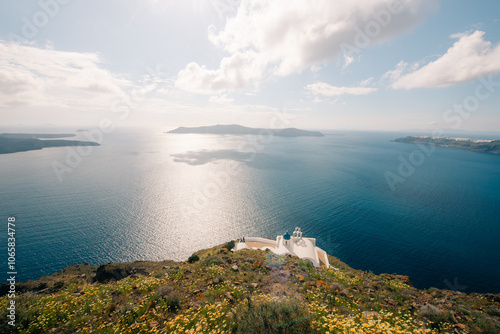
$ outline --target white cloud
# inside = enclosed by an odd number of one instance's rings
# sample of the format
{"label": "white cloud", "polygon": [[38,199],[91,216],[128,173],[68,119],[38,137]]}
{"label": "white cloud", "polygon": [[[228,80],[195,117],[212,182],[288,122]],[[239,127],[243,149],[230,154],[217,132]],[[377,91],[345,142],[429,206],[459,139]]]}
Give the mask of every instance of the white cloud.
{"label": "white cloud", "polygon": [[231,98],[228,98],[226,94],[224,94],[220,96],[211,96],[209,100],[209,102],[213,103],[224,104],[228,104],[233,102],[235,100]]}
{"label": "white cloud", "polygon": [[391,0],[335,0],[314,0],[310,1],[294,0],[243,0],[235,16],[227,20],[224,29],[216,32],[214,27],[209,28],[209,38],[212,43],[227,51],[230,55],[222,59],[218,69],[209,69],[196,63],[191,63],[178,73],[177,87],[193,92],[205,94],[256,87],[263,80],[272,75],[284,76],[300,72],[306,68],[324,64],[339,57],[343,52],[346,65],[357,59],[347,51],[355,49],[359,52],[364,48],[382,43],[399,34],[416,26],[433,6],[436,0],[402,0],[398,2]]}
{"label": "white cloud", "polygon": [[476,79],[482,76],[491,75],[500,72],[500,45],[492,48],[491,42],[483,40],[484,31],[476,31],[471,34],[455,34],[450,37],[459,39],[448,49],[446,53],[436,60],[418,69],[413,68],[410,73],[403,74],[407,69],[407,64],[401,61],[395,70],[387,72],[385,76],[393,80],[392,87],[395,89],[408,89],[420,87],[445,87]]}
{"label": "white cloud", "polygon": [[352,56],[350,56],[346,54],[344,56],[344,63],[343,67],[344,69],[346,68],[355,61],[355,58]]}
{"label": "white cloud", "polygon": [[362,87],[339,87],[333,86],[323,82],[315,82],[317,83],[310,84],[305,87],[308,91],[315,95],[319,95],[331,97],[333,96],[350,95],[364,95],[369,94],[377,90],[376,88]]}
{"label": "white cloud", "polygon": [[211,70],[194,62],[187,64],[185,68],[179,72],[175,86],[189,92],[205,94],[211,94],[226,91],[230,91],[250,88],[256,86],[262,77],[265,64],[261,62],[258,55],[254,52],[249,52],[241,53],[237,52],[230,57],[223,58],[220,64],[220,68],[216,70]]}
{"label": "white cloud", "polygon": [[55,105],[62,106],[66,103],[72,103],[83,98],[92,99],[103,94],[107,95],[111,94],[120,96],[124,96],[123,88],[130,86],[130,82],[124,79],[119,78],[101,67],[101,60],[98,54],[92,53],[83,53],[59,51],[48,48],[44,49],[28,45],[21,45],[0,40],[0,93],[2,104],[7,105],[31,104],[36,106],[45,105]]}
{"label": "white cloud", "polygon": [[41,81],[32,73],[22,68],[16,68],[5,66],[0,67],[0,93],[7,95],[14,95],[29,90],[39,90],[42,85]]}
{"label": "white cloud", "polygon": [[391,70],[387,72],[382,76],[382,80],[389,80],[390,82],[394,82],[398,80],[403,74],[406,70],[407,72],[408,63],[404,62],[405,61],[400,61],[396,66],[394,70]]}
{"label": "white cloud", "polygon": [[364,80],[360,83],[360,86],[364,87],[370,84],[375,79],[372,77],[369,78]]}

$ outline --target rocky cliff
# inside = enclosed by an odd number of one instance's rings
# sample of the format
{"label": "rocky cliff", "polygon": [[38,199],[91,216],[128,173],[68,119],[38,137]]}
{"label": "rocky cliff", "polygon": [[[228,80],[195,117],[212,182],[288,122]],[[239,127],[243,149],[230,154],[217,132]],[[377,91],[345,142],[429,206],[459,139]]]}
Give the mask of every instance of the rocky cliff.
{"label": "rocky cliff", "polygon": [[[394,274],[379,275],[353,269],[335,257],[329,256],[331,268],[314,268],[310,262],[289,256],[278,256],[269,251],[245,250],[234,253],[230,250],[235,243],[231,243],[196,252],[185,262],[163,261],[106,264],[98,267],[86,264],[74,265],[52,275],[17,285],[15,330],[5,321],[0,322],[0,332],[39,333],[348,333],[500,333],[500,295],[467,293],[436,289],[420,290],[413,287],[408,277]],[[0,301],[0,316],[6,320],[9,305],[8,286],[2,285]]]}

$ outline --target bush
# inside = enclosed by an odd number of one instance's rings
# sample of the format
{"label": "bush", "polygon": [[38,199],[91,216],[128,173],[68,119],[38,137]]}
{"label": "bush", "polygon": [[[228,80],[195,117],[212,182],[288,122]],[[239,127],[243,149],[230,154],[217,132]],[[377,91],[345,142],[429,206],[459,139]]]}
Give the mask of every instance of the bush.
{"label": "bush", "polygon": [[243,304],[233,315],[233,324],[232,333],[310,333],[312,332],[309,314],[300,302],[296,300],[287,299],[283,300],[274,300],[258,302],[249,301],[246,305]]}
{"label": "bush", "polygon": [[157,287],[155,292],[158,299],[160,299],[166,296],[172,292],[172,287],[164,285],[161,285]]}
{"label": "bush", "polygon": [[175,313],[180,307],[180,296],[176,293],[171,293],[167,298],[166,305],[169,311]]}
{"label": "bush", "polygon": [[193,263],[197,261],[199,261],[199,259],[200,259],[198,255],[194,254],[190,256],[187,261],[189,263]]}
{"label": "bush", "polygon": [[233,240],[229,242],[222,248],[226,248],[229,252],[230,251],[235,247],[235,243]]}
{"label": "bush", "polygon": [[52,292],[56,292],[60,290],[64,287],[64,282],[62,281],[58,281],[54,283],[52,288]]}
{"label": "bush", "polygon": [[208,266],[217,265],[217,266],[222,264],[224,263],[221,259],[216,256],[210,256],[212,257],[205,258],[203,261],[204,264]]}
{"label": "bush", "polygon": [[330,286],[331,290],[335,291],[339,291],[340,292],[344,290],[344,286],[341,284],[337,282],[333,282]]}
{"label": "bush", "polygon": [[299,264],[302,271],[311,271],[313,268],[313,264],[308,260],[299,259]]}
{"label": "bush", "polygon": [[439,308],[433,305],[429,304],[426,304],[420,308],[420,316],[425,317],[431,321],[432,322],[437,323],[442,322],[446,322],[449,320],[448,317],[449,315]]}

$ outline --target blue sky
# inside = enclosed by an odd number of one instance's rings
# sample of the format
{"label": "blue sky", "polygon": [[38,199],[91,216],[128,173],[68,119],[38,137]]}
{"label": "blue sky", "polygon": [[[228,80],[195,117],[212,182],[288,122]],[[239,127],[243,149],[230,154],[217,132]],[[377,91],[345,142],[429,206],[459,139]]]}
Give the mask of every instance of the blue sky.
{"label": "blue sky", "polygon": [[47,0],[33,1],[19,0],[0,2],[0,112],[3,126],[61,126],[94,127],[107,118],[117,126],[154,127],[168,129],[182,125],[192,126],[222,123],[238,123],[249,126],[269,127],[278,114],[282,120],[281,125],[315,129],[404,130],[452,129],[456,130],[500,132],[500,2],[494,0],[472,1],[456,0],[375,0],[343,1],[185,0],[105,1]]}

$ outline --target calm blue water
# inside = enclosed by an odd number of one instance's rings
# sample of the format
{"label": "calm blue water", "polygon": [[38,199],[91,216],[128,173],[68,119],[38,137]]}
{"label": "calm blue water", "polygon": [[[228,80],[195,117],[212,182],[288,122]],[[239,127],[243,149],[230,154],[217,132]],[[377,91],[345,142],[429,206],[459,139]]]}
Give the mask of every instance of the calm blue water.
{"label": "calm blue water", "polygon": [[[52,273],[74,263],[98,264],[122,261],[175,259],[184,260],[195,251],[243,236],[272,237],[300,226],[305,236],[316,237],[319,246],[357,269],[409,275],[416,287],[454,288],[467,292],[500,292],[500,156],[484,154],[449,148],[436,148],[410,176],[391,190],[384,176],[386,170],[396,174],[400,156],[406,159],[418,146],[389,141],[406,134],[346,132],[344,136],[328,136],[321,138],[276,138],[268,143],[252,142],[252,137],[204,135],[183,135],[140,132],[116,133],[105,136],[102,146],[96,147],[60,182],[52,168],[53,161],[66,164],[67,148],[54,148],[0,156],[0,215],[5,227],[0,235],[1,253],[6,254],[6,228],[8,214],[17,217],[17,253],[18,279],[24,281]],[[6,276],[7,255],[0,257],[2,280]]]}

